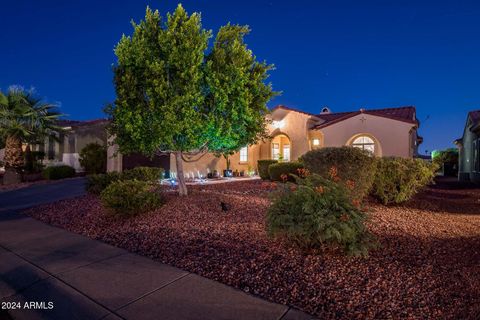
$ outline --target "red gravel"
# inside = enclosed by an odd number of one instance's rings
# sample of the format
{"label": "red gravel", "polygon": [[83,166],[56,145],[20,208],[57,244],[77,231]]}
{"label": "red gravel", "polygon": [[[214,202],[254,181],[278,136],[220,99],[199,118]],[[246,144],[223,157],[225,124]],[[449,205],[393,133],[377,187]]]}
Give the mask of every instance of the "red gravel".
{"label": "red gravel", "polygon": [[[97,198],[91,195],[33,209],[28,212],[31,216],[46,222],[159,260],[277,302],[293,306],[326,319],[378,318],[441,319],[478,319],[480,315],[480,210],[479,206],[480,190],[450,190],[430,189],[420,195],[407,206],[391,208],[371,203],[367,208],[371,217],[369,227],[378,238],[381,246],[370,254],[370,258],[354,258],[331,252],[320,254],[307,254],[270,239],[266,236],[264,218],[269,202],[267,192],[262,189],[261,182],[238,182],[234,184],[190,187],[191,194],[186,199],[170,194],[166,205],[157,211],[129,219],[115,218],[107,215]],[[226,202],[232,206],[226,213],[221,210],[220,201]],[[440,200],[430,193],[441,192]],[[468,209],[467,214],[461,213],[463,206]],[[449,205],[442,206],[441,200]]]}

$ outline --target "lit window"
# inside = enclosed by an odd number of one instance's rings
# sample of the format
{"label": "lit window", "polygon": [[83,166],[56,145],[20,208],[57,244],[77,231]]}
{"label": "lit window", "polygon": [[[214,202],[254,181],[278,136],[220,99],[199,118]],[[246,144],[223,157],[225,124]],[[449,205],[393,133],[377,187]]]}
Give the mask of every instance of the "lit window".
{"label": "lit window", "polygon": [[283,144],[283,161],[288,162],[290,161],[290,146],[289,144],[285,144],[284,146]]}
{"label": "lit window", "polygon": [[247,162],[248,160],[248,148],[247,146],[240,148],[240,162]]}
{"label": "lit window", "polygon": [[367,136],[359,136],[352,142],[352,146],[358,148],[369,151],[369,152],[374,153],[375,151],[375,145],[374,140]]}
{"label": "lit window", "polygon": [[277,160],[279,160],[280,156],[280,147],[279,143],[272,143],[272,159]]}
{"label": "lit window", "polygon": [[313,146],[319,146],[320,144],[320,140],[318,139],[313,139],[312,144],[313,142]]}

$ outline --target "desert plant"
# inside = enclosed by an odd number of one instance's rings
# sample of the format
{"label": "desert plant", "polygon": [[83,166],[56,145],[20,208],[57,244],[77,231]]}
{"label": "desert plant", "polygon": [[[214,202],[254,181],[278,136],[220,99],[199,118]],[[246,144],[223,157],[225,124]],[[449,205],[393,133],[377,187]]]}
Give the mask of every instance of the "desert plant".
{"label": "desert plant", "polygon": [[97,143],[88,143],[80,152],[80,156],[79,161],[82,166],[88,174],[97,174],[106,172],[107,158],[107,152],[106,147],[101,145]]}
{"label": "desert plant", "polygon": [[318,249],[324,246],[338,247],[353,255],[368,255],[368,249],[374,245],[373,238],[365,226],[366,216],[359,207],[359,202],[350,200],[343,185],[315,174],[311,174],[304,178],[297,178],[298,185],[287,183],[281,186],[280,190],[273,194],[273,200],[267,214],[267,231],[271,237],[283,237],[303,249]]}
{"label": "desert plant", "polygon": [[130,180],[125,181],[116,181],[110,184],[106,189],[102,191],[100,196],[102,202],[107,208],[111,209],[112,213],[117,215],[130,216],[155,209],[161,205],[163,200],[159,190],[154,190],[154,186],[144,181]]}
{"label": "desert plant", "polygon": [[344,183],[349,181],[355,183],[356,194],[360,200],[367,195],[372,186],[376,168],[375,163],[375,158],[367,151],[356,148],[344,146],[345,147],[329,147],[313,150],[308,152],[301,157],[301,160],[304,164],[305,168],[309,170],[311,173],[315,173],[327,178],[331,177],[331,173],[332,168],[336,168],[336,172],[338,179]]}
{"label": "desert plant", "polygon": [[270,176],[268,170],[269,166],[272,164],[278,163],[278,161],[276,160],[258,160],[258,173],[261,178],[265,180],[268,179],[270,179]]}
{"label": "desert plant", "polygon": [[282,162],[280,163],[276,163],[269,165],[268,170],[269,176],[272,181],[284,181],[282,182],[291,181],[295,181],[294,175],[298,175],[299,171],[298,170],[304,168],[303,164],[299,162]]}
{"label": "desert plant", "polygon": [[60,179],[69,178],[75,176],[75,170],[73,167],[65,165],[60,165],[62,166],[53,166],[45,168],[42,172],[43,177],[48,180],[56,180]]}
{"label": "desert plant", "polygon": [[155,167],[137,167],[132,169],[124,171],[123,174],[122,180],[137,180],[141,181],[154,182],[159,180],[163,178],[164,173],[164,169],[163,168]]}
{"label": "desert plant", "polygon": [[372,195],[385,204],[398,204],[406,201],[410,199],[424,187],[433,181],[438,165],[426,162],[420,159],[410,159],[389,157],[391,158],[381,158],[377,160],[377,168],[372,190]]}

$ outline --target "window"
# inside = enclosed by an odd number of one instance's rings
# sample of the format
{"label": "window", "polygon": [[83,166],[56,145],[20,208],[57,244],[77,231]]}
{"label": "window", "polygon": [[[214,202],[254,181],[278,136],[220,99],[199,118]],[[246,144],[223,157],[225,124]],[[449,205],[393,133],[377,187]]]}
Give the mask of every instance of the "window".
{"label": "window", "polygon": [[359,136],[352,142],[352,146],[358,148],[369,151],[372,153],[376,152],[375,151],[375,145],[374,140],[367,136]]}
{"label": "window", "polygon": [[283,161],[287,161],[286,162],[290,161],[290,146],[289,144],[285,144],[284,146],[283,144]]}
{"label": "window", "polygon": [[280,156],[280,147],[279,143],[272,143],[272,159],[277,160],[279,160]]}
{"label": "window", "polygon": [[248,160],[248,148],[247,146],[240,148],[240,162],[247,162]]}

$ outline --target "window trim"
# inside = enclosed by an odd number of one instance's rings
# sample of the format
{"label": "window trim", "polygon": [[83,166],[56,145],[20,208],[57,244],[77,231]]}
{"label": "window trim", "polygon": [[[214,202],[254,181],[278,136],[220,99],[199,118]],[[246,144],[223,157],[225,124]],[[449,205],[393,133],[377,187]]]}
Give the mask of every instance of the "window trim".
{"label": "window trim", "polygon": [[[243,146],[239,151],[239,162],[242,163],[247,163],[248,161],[248,146]],[[244,157],[244,160],[242,160],[242,157]],[[243,153],[245,154],[242,154]]]}

